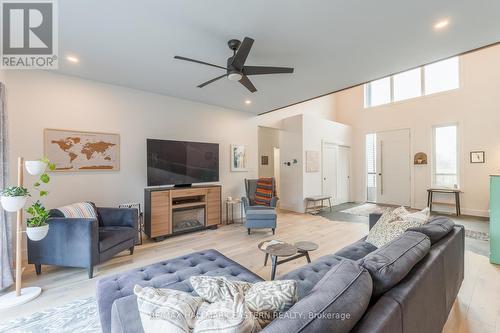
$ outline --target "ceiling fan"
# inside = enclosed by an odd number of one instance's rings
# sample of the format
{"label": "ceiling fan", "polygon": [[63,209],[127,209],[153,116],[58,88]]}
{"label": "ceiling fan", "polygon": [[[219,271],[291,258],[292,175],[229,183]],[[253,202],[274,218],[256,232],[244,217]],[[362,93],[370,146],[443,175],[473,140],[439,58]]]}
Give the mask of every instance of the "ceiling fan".
{"label": "ceiling fan", "polygon": [[175,59],[183,60],[193,62],[210,66],[226,70],[226,73],[203,83],[196,87],[201,88],[222,78],[225,77],[232,81],[238,81],[252,93],[258,91],[247,76],[254,75],[274,74],[289,73],[293,73],[294,69],[287,67],[277,67],[255,66],[245,66],[245,63],[254,42],[254,40],[246,36],[242,42],[236,39],[232,39],[228,41],[229,48],[233,51],[233,55],[227,59],[227,67],[220,66],[201,61],[180,56],[174,56]]}

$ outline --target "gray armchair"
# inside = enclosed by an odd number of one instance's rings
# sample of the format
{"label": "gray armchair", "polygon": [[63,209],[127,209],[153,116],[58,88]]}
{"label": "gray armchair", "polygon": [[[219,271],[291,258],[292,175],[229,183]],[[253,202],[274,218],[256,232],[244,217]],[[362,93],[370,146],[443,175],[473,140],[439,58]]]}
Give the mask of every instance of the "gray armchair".
{"label": "gray armchair", "polygon": [[99,219],[75,218],[66,218],[57,210],[51,210],[51,217],[48,221],[49,231],[46,237],[40,241],[32,241],[28,239],[28,264],[34,264],[37,275],[41,274],[41,265],[50,265],[88,268],[89,279],[93,277],[93,266],[109,259],[118,253],[128,249],[132,256],[137,235],[138,215],[136,209],[124,208],[97,208]]}
{"label": "gray armchair", "polygon": [[276,189],[275,180],[273,177],[272,190],[273,195],[271,199],[270,206],[259,205],[255,203],[255,195],[257,187],[257,183],[258,179],[245,179],[245,183],[246,197],[242,197],[242,201],[246,216],[245,225],[249,235],[252,229],[271,228],[274,235],[277,223],[277,218],[276,207],[279,199],[276,195]]}

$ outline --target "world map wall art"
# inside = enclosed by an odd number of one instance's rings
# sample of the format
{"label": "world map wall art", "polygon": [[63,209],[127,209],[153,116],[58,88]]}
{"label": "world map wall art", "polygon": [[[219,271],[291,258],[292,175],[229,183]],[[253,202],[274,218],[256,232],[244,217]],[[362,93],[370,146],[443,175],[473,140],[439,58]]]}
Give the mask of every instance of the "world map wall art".
{"label": "world map wall art", "polygon": [[105,170],[114,171],[118,171],[120,166],[120,134],[101,133],[51,129],[44,129],[44,138],[45,156],[56,166],[55,171],[100,171]]}

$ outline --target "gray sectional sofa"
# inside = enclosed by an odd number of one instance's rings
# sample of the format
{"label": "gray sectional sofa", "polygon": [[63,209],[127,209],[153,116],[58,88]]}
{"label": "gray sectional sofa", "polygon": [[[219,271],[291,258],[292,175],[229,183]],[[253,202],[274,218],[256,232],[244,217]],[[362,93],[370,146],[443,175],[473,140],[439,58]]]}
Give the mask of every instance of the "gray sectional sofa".
{"label": "gray sectional sofa", "polygon": [[[436,217],[423,227],[412,229],[385,246],[378,249],[362,239],[333,254],[322,257],[305,266],[283,275],[280,279],[295,279],[299,288],[299,300],[291,309],[279,316],[262,331],[268,333],[318,332],[393,333],[438,333],[442,330],[462,282],[464,274],[464,229],[445,217]],[[133,288],[135,284],[193,292],[188,277],[196,275],[224,276],[250,282],[263,281],[260,277],[214,250],[206,250],[101,279],[97,285],[97,299],[103,332],[143,332]],[[373,214],[370,218],[370,226],[374,225],[380,216]]]}

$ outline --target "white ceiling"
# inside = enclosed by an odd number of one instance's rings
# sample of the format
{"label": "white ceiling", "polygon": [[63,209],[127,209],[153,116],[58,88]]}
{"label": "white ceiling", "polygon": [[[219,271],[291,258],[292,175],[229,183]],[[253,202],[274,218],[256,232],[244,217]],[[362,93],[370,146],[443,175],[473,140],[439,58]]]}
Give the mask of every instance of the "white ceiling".
{"label": "white ceiling", "polygon": [[[80,64],[71,64],[62,59],[58,72],[90,79],[235,109],[261,113],[324,94],[500,41],[500,0],[416,0],[412,1],[392,0],[221,0],[59,0],[60,56],[75,55],[80,59]],[[258,91],[252,94],[237,82],[222,79],[201,89],[197,85],[223,73],[220,69],[172,59],[176,54],[224,66],[231,53],[226,43],[233,38],[242,40],[246,36],[256,39],[246,65],[289,66],[296,68],[294,74],[251,76]],[[434,31],[433,24],[444,18],[449,18],[451,24],[441,31]],[[247,99],[253,101],[249,106],[243,102]]]}

